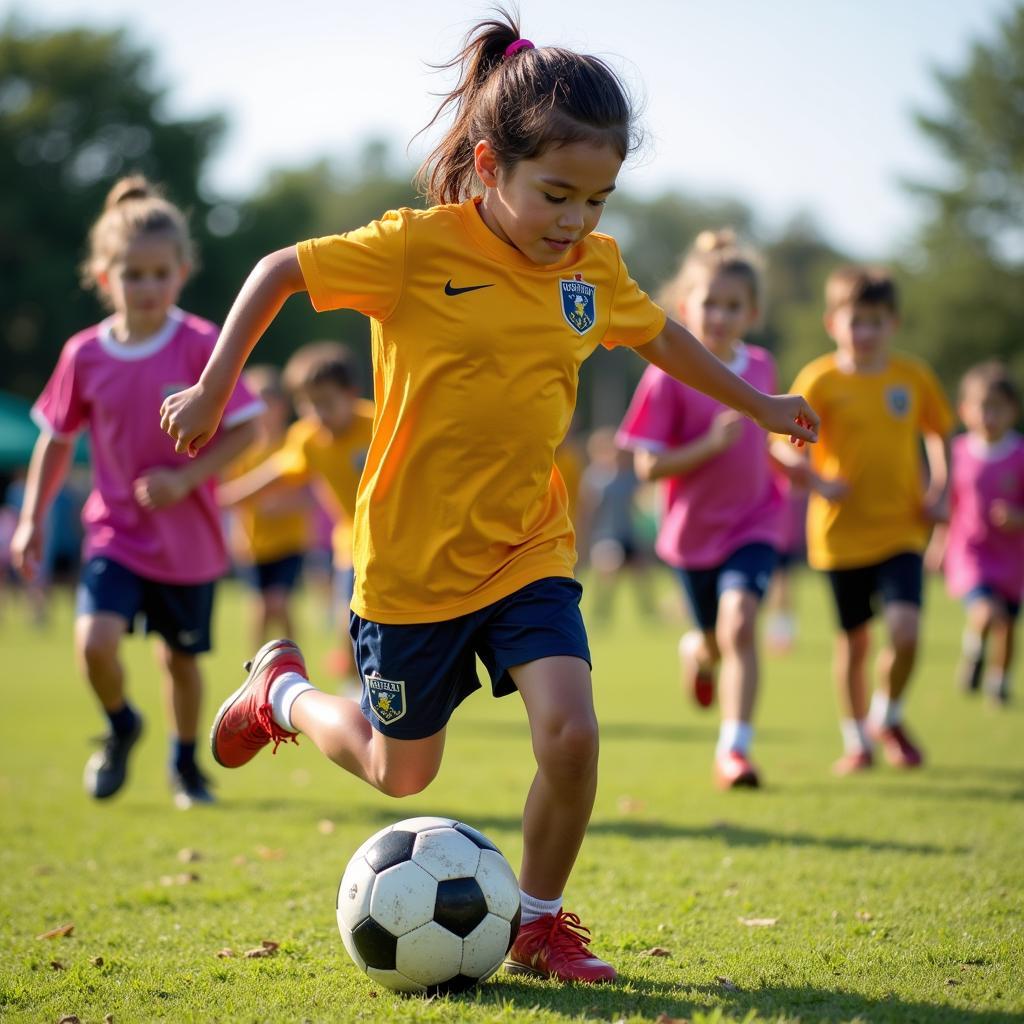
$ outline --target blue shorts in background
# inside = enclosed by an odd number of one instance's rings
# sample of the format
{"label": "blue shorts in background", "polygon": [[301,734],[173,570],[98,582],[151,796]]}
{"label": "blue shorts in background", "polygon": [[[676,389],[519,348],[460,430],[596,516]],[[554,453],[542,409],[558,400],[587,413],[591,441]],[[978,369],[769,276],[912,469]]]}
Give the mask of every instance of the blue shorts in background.
{"label": "blue shorts in background", "polygon": [[704,569],[677,569],[694,622],[702,631],[709,632],[716,627],[719,601],[722,595],[729,590],[751,591],[760,601],[765,596],[778,562],[777,552],[771,545],[764,543],[752,543],[742,546],[728,556],[720,565]]}
{"label": "blue shorts in background", "polygon": [[579,606],[583,588],[574,579],[557,577],[541,579],[477,611],[450,620],[418,624],[379,624],[351,614],[350,628],[359,674],[363,685],[361,709],[373,728],[387,736],[400,739],[422,739],[443,729],[457,706],[480,686],[475,660],[478,656],[488,671],[494,696],[504,696],[516,690],[507,669],[545,657],[572,656],[591,663],[588,641]]}
{"label": "blue shorts in background", "polygon": [[963,601],[966,607],[976,600],[985,599],[1002,606],[1011,622],[1015,622],[1019,616],[1021,605],[1020,601],[1009,599],[995,588],[986,584],[982,584],[973,588],[964,596]]}
{"label": "blue shorts in background", "polygon": [[103,557],[93,557],[83,566],[76,596],[76,611],[77,615],[114,614],[126,619],[129,632],[134,632],[135,620],[141,615],[145,634],[158,633],[173,650],[188,654],[199,654],[211,650],[211,624],[215,586],[214,582],[184,585],[159,582],[140,576],[113,560]]}
{"label": "blue shorts in background", "polygon": [[295,589],[300,579],[303,562],[303,554],[297,553],[273,560],[241,566],[238,573],[251,588],[262,592],[271,589],[282,589],[289,592]]}

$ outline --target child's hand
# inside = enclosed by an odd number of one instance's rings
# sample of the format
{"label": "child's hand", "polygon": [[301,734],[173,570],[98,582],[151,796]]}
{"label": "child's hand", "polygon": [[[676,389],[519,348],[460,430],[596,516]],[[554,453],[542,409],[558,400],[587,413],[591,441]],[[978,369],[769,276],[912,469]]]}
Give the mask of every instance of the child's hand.
{"label": "child's hand", "polygon": [[716,415],[708,432],[708,440],[715,452],[720,453],[732,446],[741,437],[745,417],[737,411],[730,409],[726,409]]}
{"label": "child's hand", "polygon": [[200,383],[165,398],[161,408],[161,428],[174,439],[176,452],[194,457],[200,448],[209,442],[219,425],[223,409],[203,389]]}
{"label": "child's hand", "polygon": [[798,447],[802,447],[805,442],[817,442],[817,429],[819,425],[819,418],[802,396],[788,395],[764,396],[761,406],[753,417],[758,424],[770,432],[787,436]]}
{"label": "child's hand", "polygon": [[134,497],[138,504],[147,509],[158,509],[177,503],[189,493],[191,487],[180,470],[158,468],[145,473],[133,482]]}
{"label": "child's hand", "polygon": [[37,524],[30,520],[20,520],[12,537],[10,548],[12,565],[22,578],[30,582],[35,579],[42,559],[43,531]]}

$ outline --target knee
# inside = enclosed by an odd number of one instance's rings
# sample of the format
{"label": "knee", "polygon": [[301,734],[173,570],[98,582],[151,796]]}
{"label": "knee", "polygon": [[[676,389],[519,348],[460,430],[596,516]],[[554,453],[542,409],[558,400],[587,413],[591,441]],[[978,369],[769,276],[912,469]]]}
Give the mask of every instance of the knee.
{"label": "knee", "polygon": [[911,656],[916,652],[919,632],[917,613],[894,616],[889,625],[890,643],[894,653],[900,656]]}
{"label": "knee", "polygon": [[425,790],[437,775],[438,766],[413,766],[397,770],[383,769],[373,781],[376,788],[385,795],[395,798],[400,798],[415,795]]}
{"label": "knee", "polygon": [[741,594],[737,593],[735,599],[729,600],[729,594],[721,609],[716,629],[718,645],[721,649],[733,652],[752,649],[755,642],[757,599],[751,594],[745,593]]}
{"label": "knee", "polygon": [[288,609],[288,591],[278,588],[272,588],[263,592],[262,597],[264,613],[265,617],[280,618],[285,615]]}
{"label": "knee", "polygon": [[104,631],[96,630],[89,630],[80,638],[80,654],[86,665],[90,668],[96,668],[108,666],[116,661],[119,643],[118,637]]}
{"label": "knee", "polygon": [[587,778],[596,771],[599,748],[599,737],[596,717],[592,711],[580,712],[548,724],[540,736],[535,737],[534,746],[538,764],[542,770],[567,782]]}

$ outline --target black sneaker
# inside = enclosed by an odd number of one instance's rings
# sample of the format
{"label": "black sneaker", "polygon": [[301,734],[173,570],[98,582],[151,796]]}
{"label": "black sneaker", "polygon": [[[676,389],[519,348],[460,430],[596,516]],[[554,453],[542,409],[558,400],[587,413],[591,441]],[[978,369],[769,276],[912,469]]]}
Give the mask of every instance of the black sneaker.
{"label": "black sneaker", "polygon": [[102,738],[103,748],[92,755],[85,766],[83,781],[86,791],[96,799],[106,799],[117,793],[125,783],[127,776],[128,756],[143,732],[143,717],[137,713],[134,726],[129,733],[122,735],[111,733]]}
{"label": "black sneaker", "polygon": [[215,798],[209,788],[210,782],[195,764],[183,769],[172,768],[170,778],[174,804],[178,809],[187,810],[197,804],[211,804],[215,802]]}

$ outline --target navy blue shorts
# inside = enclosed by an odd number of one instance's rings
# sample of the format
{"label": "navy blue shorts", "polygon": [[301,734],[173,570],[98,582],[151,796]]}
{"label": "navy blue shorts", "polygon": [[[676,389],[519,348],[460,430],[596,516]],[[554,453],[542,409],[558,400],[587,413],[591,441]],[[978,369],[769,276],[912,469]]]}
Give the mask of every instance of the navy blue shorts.
{"label": "navy blue shorts", "polygon": [[373,728],[387,736],[400,739],[421,739],[435,734],[445,726],[459,703],[480,687],[476,665],[478,656],[489,673],[493,695],[499,697],[516,691],[508,669],[544,657],[575,656],[591,664],[588,641],[579,606],[583,588],[572,578],[542,578],[477,611],[446,621],[417,624],[381,624],[350,614],[350,629],[358,670],[363,683],[361,710]]}
{"label": "navy blue shorts", "polygon": [[128,632],[133,632],[136,618],[142,615],[145,634],[158,633],[173,650],[188,654],[199,654],[211,650],[211,624],[215,582],[184,585],[164,583],[140,576],[116,562],[104,557],[93,557],[83,566],[77,592],[76,609],[78,615],[115,614],[125,619],[128,624]]}
{"label": "navy blue shorts", "polygon": [[969,606],[974,600],[985,599],[1002,606],[1010,620],[1015,622],[1020,614],[1021,602],[1012,600],[1006,597],[995,588],[988,585],[982,584],[971,589],[963,598],[964,604]]}
{"label": "navy blue shorts", "polygon": [[740,547],[726,558],[720,565],[711,568],[691,570],[683,569],[677,570],[695,624],[705,632],[714,630],[717,620],[719,600],[727,590],[743,590],[753,593],[760,601],[766,593],[778,561],[778,554],[772,546],[764,543],[751,543]]}
{"label": "navy blue shorts", "polygon": [[847,632],[862,626],[874,616],[878,597],[886,605],[893,602],[909,603],[920,607],[922,603],[923,577],[923,559],[919,553],[903,552],[877,563],[861,567],[828,571],[827,575],[832,588],[838,620],[842,630]]}
{"label": "navy blue shorts", "polygon": [[239,573],[253,590],[263,591],[274,589],[281,589],[290,592],[297,586],[301,573],[303,561],[302,553],[283,556],[279,559],[242,566]]}

